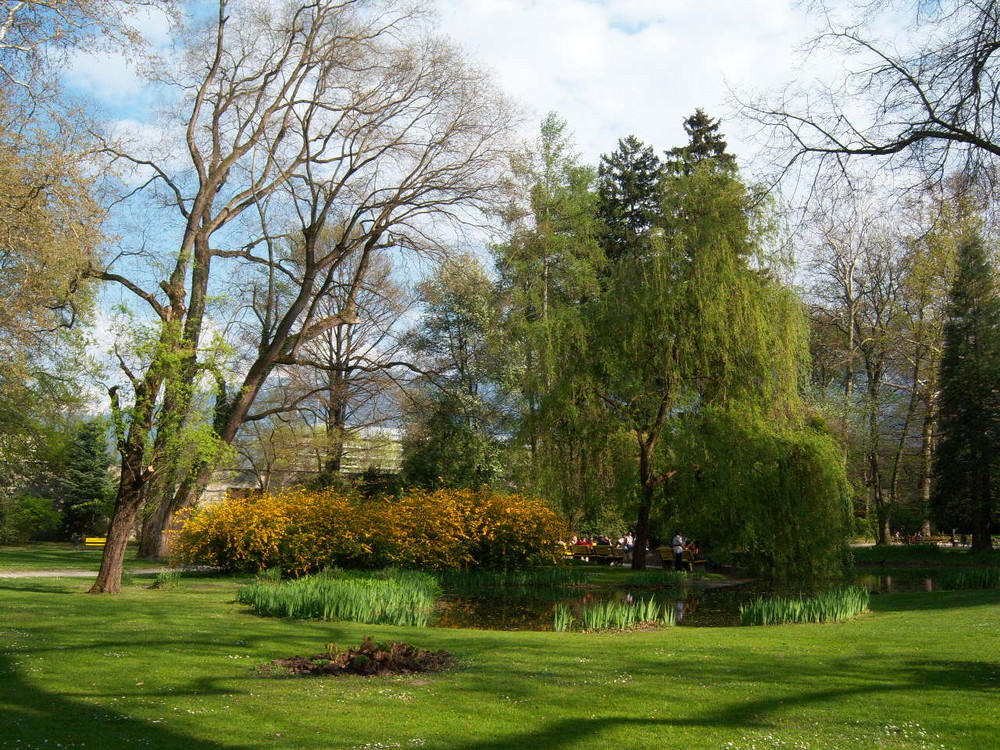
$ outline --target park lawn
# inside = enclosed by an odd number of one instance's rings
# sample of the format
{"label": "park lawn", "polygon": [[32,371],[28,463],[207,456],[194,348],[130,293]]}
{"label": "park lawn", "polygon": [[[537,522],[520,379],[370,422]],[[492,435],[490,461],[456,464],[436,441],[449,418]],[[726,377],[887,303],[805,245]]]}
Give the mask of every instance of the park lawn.
{"label": "park lawn", "polygon": [[[434,748],[444,750],[541,750],[598,748],[800,748],[840,750],[847,748],[983,748],[995,746],[1000,730],[1000,591],[874,596],[872,613],[845,625],[683,629],[601,635],[400,628],[259,618],[232,602],[237,584],[230,580],[194,578],[166,590],[131,586],[121,596],[91,596],[80,579],[11,579],[0,581],[0,748],[106,747],[195,748]],[[455,652],[461,667],[446,674],[388,678],[265,679],[253,676],[253,667],[270,659],[321,652],[329,642],[355,646],[365,635]]]}
{"label": "park lawn", "polygon": [[[99,549],[74,548],[71,544],[63,542],[33,543],[22,545],[0,545],[0,572],[11,572],[53,570],[76,570],[97,572],[100,567],[103,551]],[[125,561],[126,569],[138,567],[148,567],[156,564],[146,560],[136,560],[132,550],[130,550]]]}

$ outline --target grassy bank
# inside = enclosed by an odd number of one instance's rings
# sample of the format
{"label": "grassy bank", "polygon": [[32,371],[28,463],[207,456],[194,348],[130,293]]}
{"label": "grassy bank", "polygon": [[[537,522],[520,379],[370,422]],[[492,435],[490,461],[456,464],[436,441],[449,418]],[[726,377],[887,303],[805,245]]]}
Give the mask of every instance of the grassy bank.
{"label": "grassy bank", "polygon": [[[1000,696],[1000,591],[873,596],[872,612],[848,624],[719,629],[684,629],[606,635],[419,629],[260,618],[234,602],[236,583],[217,579],[192,579],[166,590],[133,587],[117,598],[84,595],[88,582],[76,579],[8,579],[0,582],[0,709],[3,715],[0,748],[141,746],[155,748],[434,748],[444,750],[567,750],[599,747],[764,749],[981,748],[993,746],[1000,728],[995,707]],[[253,676],[252,667],[275,658],[316,653],[332,642],[357,646],[365,635],[454,652],[462,665],[454,672],[431,676],[363,679],[264,679]]]}

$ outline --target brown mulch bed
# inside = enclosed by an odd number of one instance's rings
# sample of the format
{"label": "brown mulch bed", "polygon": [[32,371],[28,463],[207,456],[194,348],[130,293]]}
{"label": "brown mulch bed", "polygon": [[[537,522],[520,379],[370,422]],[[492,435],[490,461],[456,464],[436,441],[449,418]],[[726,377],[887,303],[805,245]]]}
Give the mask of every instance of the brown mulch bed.
{"label": "brown mulch bed", "polygon": [[373,643],[369,637],[357,648],[342,651],[334,643],[327,652],[309,657],[294,657],[283,659],[276,659],[261,666],[256,671],[259,676],[276,677],[337,676],[343,675],[383,676],[446,671],[455,666],[456,660],[453,654],[445,650],[429,651],[404,643],[394,642],[383,644]]}

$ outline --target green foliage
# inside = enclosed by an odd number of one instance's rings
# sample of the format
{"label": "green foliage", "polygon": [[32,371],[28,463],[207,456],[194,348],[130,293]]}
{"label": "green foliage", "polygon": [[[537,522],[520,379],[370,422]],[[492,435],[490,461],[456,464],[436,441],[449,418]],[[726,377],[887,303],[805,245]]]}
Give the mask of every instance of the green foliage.
{"label": "green foliage", "polygon": [[60,526],[61,516],[55,509],[51,499],[34,495],[24,495],[4,496],[0,495],[0,544],[14,544],[23,543],[33,539],[44,540],[55,538]]}
{"label": "green foliage", "polygon": [[476,488],[493,483],[503,470],[501,436],[505,427],[506,410],[504,402],[507,389],[498,386],[506,380],[506,357],[499,336],[499,309],[491,281],[480,263],[471,255],[454,259],[442,265],[434,276],[420,286],[420,296],[426,313],[409,337],[409,346],[418,356],[427,377],[410,401],[407,430],[403,443],[403,481],[408,485],[426,488]]}
{"label": "green foliage", "polygon": [[59,479],[64,531],[67,538],[94,533],[103,528],[111,514],[113,502],[113,490],[108,472],[110,461],[107,448],[106,425],[101,420],[91,420],[80,425],[66,451]]}
{"label": "green foliage", "polygon": [[844,622],[868,611],[870,595],[866,589],[858,587],[847,587],[824,591],[812,597],[788,597],[782,596],[760,597],[749,603],[740,607],[741,622],[744,626],[765,625],[775,625],[791,623],[811,623]]}
{"label": "green foliage", "polygon": [[988,549],[991,545],[990,530],[997,514],[996,487],[997,456],[1000,449],[1000,299],[981,238],[974,234],[959,245],[957,273],[950,294],[940,374],[941,387],[937,439],[934,458],[934,485],[930,503],[936,522],[943,527],[972,531],[974,548]]}
{"label": "green foliage", "polygon": [[843,450],[821,426],[783,427],[764,418],[713,411],[688,416],[674,440],[677,464],[698,467],[693,471],[679,472],[675,481],[665,489],[669,503],[660,524],[665,536],[674,528],[681,528],[711,550],[734,550],[738,563],[779,578],[824,578],[836,573],[842,564],[851,515],[850,490],[845,476]]}
{"label": "green foliage", "polygon": [[684,121],[684,129],[690,141],[684,146],[672,148],[669,152],[664,167],[665,172],[672,176],[689,176],[697,169],[704,166],[731,174],[735,173],[737,169],[736,157],[727,151],[728,145],[720,133],[720,121],[711,119],[700,107],[695,113]]}
{"label": "green foliage", "polygon": [[169,588],[177,586],[180,582],[181,578],[181,571],[177,570],[162,571],[157,573],[154,579],[153,588]]}
{"label": "green foliage", "polygon": [[310,577],[277,583],[257,582],[241,588],[237,594],[237,602],[251,606],[257,614],[274,617],[291,617],[303,619],[343,620],[371,624],[385,624],[414,627],[426,627],[433,620],[433,609],[441,590],[433,575],[410,571],[390,570],[371,574],[357,572],[329,571]]}
{"label": "green foliage", "polygon": [[645,625],[670,626],[676,625],[674,609],[663,605],[653,599],[639,599],[634,601],[599,600],[582,605],[577,616],[567,622],[565,612],[556,615],[565,630],[577,623],[582,631],[622,630]]}
{"label": "green foliage", "polygon": [[631,135],[619,141],[617,149],[609,155],[602,156],[597,179],[598,204],[597,214],[602,226],[602,244],[609,259],[615,261],[628,254],[643,256],[648,249],[653,227],[659,216],[662,172],[661,163],[652,148]]}
{"label": "green foliage", "polygon": [[972,590],[995,589],[1000,588],[1000,567],[982,568],[959,571],[952,571],[938,578],[939,588],[953,590]]}

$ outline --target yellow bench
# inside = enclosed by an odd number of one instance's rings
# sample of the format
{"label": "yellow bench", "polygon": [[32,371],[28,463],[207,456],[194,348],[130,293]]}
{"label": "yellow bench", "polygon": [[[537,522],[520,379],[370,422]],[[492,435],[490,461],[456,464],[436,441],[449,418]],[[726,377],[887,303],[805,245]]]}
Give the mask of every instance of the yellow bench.
{"label": "yellow bench", "polygon": [[[707,564],[708,560],[703,558],[698,558],[689,550],[685,549],[682,556],[682,566],[689,571],[693,571],[695,566]],[[662,546],[656,549],[665,568],[674,566],[674,559],[673,548],[669,546]]]}
{"label": "yellow bench", "polygon": [[104,549],[106,542],[106,537],[86,537],[84,541],[84,546],[89,549]]}

